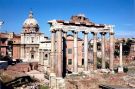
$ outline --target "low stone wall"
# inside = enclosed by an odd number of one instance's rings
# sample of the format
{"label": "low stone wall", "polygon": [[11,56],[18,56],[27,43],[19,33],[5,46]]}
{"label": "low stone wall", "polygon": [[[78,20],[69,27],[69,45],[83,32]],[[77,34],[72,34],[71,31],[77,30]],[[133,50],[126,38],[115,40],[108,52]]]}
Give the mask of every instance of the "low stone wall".
{"label": "low stone wall", "polygon": [[13,65],[8,66],[7,69],[8,70],[10,70],[20,72],[29,72],[31,70],[37,70],[38,68],[38,63],[36,62],[33,62],[29,63],[20,63]]}

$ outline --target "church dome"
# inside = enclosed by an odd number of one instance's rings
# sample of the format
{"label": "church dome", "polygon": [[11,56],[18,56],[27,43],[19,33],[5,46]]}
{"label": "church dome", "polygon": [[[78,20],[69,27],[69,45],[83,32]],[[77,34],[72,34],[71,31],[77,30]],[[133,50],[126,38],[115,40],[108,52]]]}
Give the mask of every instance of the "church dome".
{"label": "church dome", "polygon": [[23,26],[23,32],[26,33],[32,33],[39,32],[39,26],[37,21],[33,16],[32,10],[31,12],[30,10],[28,18],[24,21]]}
{"label": "church dome", "polygon": [[33,14],[31,10],[29,13],[29,17],[24,21],[23,26],[24,27],[37,27],[38,29],[38,23],[36,19],[34,17],[33,19]]}

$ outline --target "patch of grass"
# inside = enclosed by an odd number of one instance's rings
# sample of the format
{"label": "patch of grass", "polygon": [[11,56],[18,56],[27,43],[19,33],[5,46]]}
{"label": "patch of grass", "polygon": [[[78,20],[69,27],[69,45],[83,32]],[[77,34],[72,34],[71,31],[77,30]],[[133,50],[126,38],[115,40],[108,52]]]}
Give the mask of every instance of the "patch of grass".
{"label": "patch of grass", "polygon": [[41,85],[40,84],[39,89],[49,89],[49,87],[47,86]]}

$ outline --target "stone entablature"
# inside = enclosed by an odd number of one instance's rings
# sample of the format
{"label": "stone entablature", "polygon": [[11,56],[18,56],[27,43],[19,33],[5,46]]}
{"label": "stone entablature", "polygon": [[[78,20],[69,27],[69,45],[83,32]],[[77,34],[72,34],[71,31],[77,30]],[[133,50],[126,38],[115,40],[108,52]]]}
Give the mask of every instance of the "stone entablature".
{"label": "stone entablature", "polygon": [[56,29],[63,29],[63,31],[68,32],[69,31],[84,32],[84,31],[89,33],[90,32],[94,32],[98,33],[103,32],[113,32],[113,27],[115,26],[111,25],[101,24],[103,25],[99,24],[89,25],[84,24],[86,25],[80,25],[82,24],[79,25],[75,23],[74,24],[67,21],[53,20],[48,22],[50,23],[48,24],[51,24],[51,29],[50,27],[51,30]]}

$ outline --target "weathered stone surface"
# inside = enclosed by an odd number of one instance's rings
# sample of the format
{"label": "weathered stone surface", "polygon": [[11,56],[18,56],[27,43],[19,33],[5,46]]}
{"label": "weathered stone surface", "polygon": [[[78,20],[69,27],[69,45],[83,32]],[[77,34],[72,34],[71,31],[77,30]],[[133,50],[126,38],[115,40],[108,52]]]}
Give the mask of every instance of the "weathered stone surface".
{"label": "weathered stone surface", "polygon": [[87,76],[83,77],[79,76],[69,77],[71,78],[66,78],[66,89],[99,89],[99,85],[103,84],[105,85],[109,85],[107,84],[112,85],[113,85],[125,87],[129,87],[129,85],[124,81],[123,77],[127,75],[123,73],[115,74],[100,73],[99,72],[97,73],[92,73],[91,76]]}

